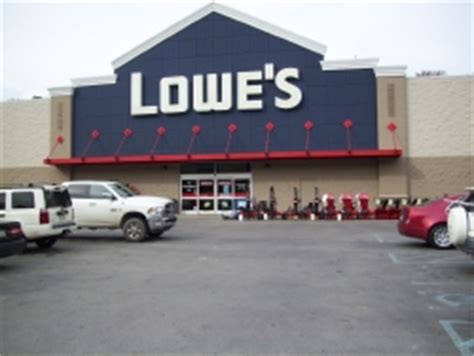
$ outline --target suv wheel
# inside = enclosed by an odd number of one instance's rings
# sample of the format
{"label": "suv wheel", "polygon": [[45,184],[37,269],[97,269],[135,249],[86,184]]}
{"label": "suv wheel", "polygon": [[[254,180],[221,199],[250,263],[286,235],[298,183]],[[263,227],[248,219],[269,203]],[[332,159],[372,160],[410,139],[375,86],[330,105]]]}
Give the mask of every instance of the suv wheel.
{"label": "suv wheel", "polygon": [[126,220],[124,224],[122,230],[123,228],[124,235],[127,241],[135,242],[139,242],[144,240],[147,236],[147,227],[143,219],[137,217],[133,217]]}
{"label": "suv wheel", "polygon": [[39,248],[47,249],[51,247],[56,243],[57,239],[58,238],[52,237],[47,237],[49,238],[44,238],[35,242]]}

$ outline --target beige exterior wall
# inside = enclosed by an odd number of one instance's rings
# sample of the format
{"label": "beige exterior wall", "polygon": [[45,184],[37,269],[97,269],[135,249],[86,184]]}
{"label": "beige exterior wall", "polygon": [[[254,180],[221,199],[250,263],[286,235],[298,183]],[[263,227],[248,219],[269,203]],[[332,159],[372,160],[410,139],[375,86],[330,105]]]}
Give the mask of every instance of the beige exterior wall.
{"label": "beige exterior wall", "polygon": [[408,157],[463,157],[472,156],[473,150],[472,134],[473,116],[473,95],[471,91],[473,80],[473,76],[461,76],[457,77],[430,77],[412,78],[408,80],[408,120],[409,143]]}
{"label": "beige exterior wall", "polygon": [[[404,154],[406,154],[407,142],[407,96],[406,87],[407,79],[404,77],[377,77],[377,111],[378,133],[378,139],[379,149],[387,149],[400,148],[404,150]],[[397,138],[394,146],[394,144],[391,132],[386,127],[392,122],[396,124],[397,128],[395,132]]]}
{"label": "beige exterior wall", "polygon": [[36,100],[17,100],[0,103],[0,136],[4,137],[1,147],[0,145],[1,168],[18,167],[39,167],[43,165],[43,161],[48,155],[50,151],[49,139],[50,129],[50,99],[38,99]]}
{"label": "beige exterior wall", "polygon": [[[355,194],[359,192],[367,192],[373,197],[378,194],[378,175],[377,160],[352,160],[278,162],[274,162],[267,165],[260,163],[252,163],[253,196],[258,200],[268,200],[269,188],[273,185],[276,191],[279,209],[285,209],[293,203],[293,188],[297,187],[303,204],[307,205],[314,197],[314,186],[318,187],[321,194],[328,192],[334,193],[337,197],[344,192]],[[179,199],[179,181],[180,177],[179,165],[170,165],[166,166],[156,165],[127,165],[129,166],[79,167],[73,168],[72,179],[77,180],[119,180],[125,183],[129,183],[139,190],[141,194],[159,195]]]}
{"label": "beige exterior wall", "polygon": [[[56,146],[50,158],[71,158],[72,140],[72,96],[56,96],[51,98],[50,105],[51,118],[50,121],[50,146],[52,147]],[[59,145],[57,140],[60,135],[65,141]]]}
{"label": "beige exterior wall", "polygon": [[409,141],[408,149],[409,161],[409,190],[411,195],[432,197],[447,193],[462,192],[465,187],[474,185],[474,131],[473,110],[474,106],[473,81],[472,75],[455,77],[413,78],[408,80],[408,105],[409,119],[408,123]]}
{"label": "beige exterior wall", "polygon": [[44,166],[42,167],[36,166],[38,167],[32,167],[0,168],[0,185],[23,184],[28,184],[30,183],[37,184],[41,183],[58,184],[70,179],[69,169],[67,168],[59,169],[55,167]]}
{"label": "beige exterior wall", "polygon": [[179,165],[128,165],[126,166],[101,166],[75,167],[72,172],[72,179],[77,180],[112,180],[119,181],[130,184],[142,194],[147,195],[155,195],[168,197],[174,199],[179,199]]}
{"label": "beige exterior wall", "polygon": [[35,99],[33,100],[17,100],[0,103],[0,184],[37,183],[42,182],[59,183],[69,178],[69,170],[46,166],[42,163],[50,152],[50,99]]}
{"label": "beige exterior wall", "polygon": [[409,158],[410,181],[411,195],[421,197],[433,197],[440,196],[445,193],[462,193],[465,187],[473,185],[472,174],[472,157],[436,157],[434,158]]}
{"label": "beige exterior wall", "polygon": [[[379,178],[378,195],[408,195],[408,182],[407,163],[404,157],[407,153],[407,98],[406,85],[407,79],[404,77],[377,77],[377,112],[378,134],[378,143],[379,149],[402,149],[403,153],[401,158],[395,160],[391,159],[379,159]],[[391,123],[395,124],[397,128],[393,135],[386,127]]]}
{"label": "beige exterior wall", "polygon": [[318,186],[320,195],[331,191],[336,197],[345,192],[355,194],[366,191],[372,197],[378,195],[378,169],[377,160],[373,159],[361,160],[322,160],[283,162],[274,162],[267,165],[260,163],[252,164],[252,170],[254,195],[257,200],[268,200],[270,185],[275,188],[278,206],[278,210],[284,210],[293,203],[293,188],[297,187],[304,206],[314,199],[314,187]]}
{"label": "beige exterior wall", "polygon": [[380,159],[378,166],[378,195],[393,196],[409,196],[409,190],[408,163],[406,157],[401,157],[394,159]]}

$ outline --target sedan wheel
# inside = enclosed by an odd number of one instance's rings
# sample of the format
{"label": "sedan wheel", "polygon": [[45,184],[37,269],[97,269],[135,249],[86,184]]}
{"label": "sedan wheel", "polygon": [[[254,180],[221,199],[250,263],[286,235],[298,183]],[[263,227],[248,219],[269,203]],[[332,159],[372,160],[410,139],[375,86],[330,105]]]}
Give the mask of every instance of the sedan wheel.
{"label": "sedan wheel", "polygon": [[445,224],[440,224],[442,225],[437,225],[431,229],[429,237],[429,241],[430,245],[439,249],[447,249],[452,247],[451,242],[450,243],[447,227]]}

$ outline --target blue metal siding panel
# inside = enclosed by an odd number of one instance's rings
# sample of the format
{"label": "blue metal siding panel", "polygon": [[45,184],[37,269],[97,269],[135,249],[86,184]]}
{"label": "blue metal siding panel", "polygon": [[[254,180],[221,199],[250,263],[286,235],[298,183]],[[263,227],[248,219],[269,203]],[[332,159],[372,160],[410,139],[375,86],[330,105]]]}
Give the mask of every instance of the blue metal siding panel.
{"label": "blue metal siding panel", "polygon": [[[303,127],[306,120],[311,119],[316,124],[311,134],[312,140],[311,149],[318,150],[342,149],[346,148],[345,133],[342,122],[349,117],[354,123],[352,131],[352,148],[357,149],[377,149],[376,94],[375,76],[372,70],[322,71],[319,62],[323,59],[320,55],[251,27],[217,14],[211,14],[146,52],[117,70],[118,79],[116,85],[111,85],[77,88],[74,95],[74,133],[73,148],[74,156],[80,156],[89,139],[91,130],[98,129],[101,133],[100,139],[92,144],[88,152],[89,156],[112,155],[118,147],[123,130],[128,127],[135,132],[121,149],[121,154],[148,154],[155,139],[155,129],[160,126],[167,127],[167,132],[160,142],[157,151],[163,154],[186,153],[191,135],[191,125],[198,124],[203,128],[193,147],[193,153],[210,153],[223,152],[227,141],[227,125],[232,122],[239,125],[230,150],[234,152],[264,151],[265,133],[264,125],[270,120],[277,126],[271,137],[271,150],[304,150],[306,133]],[[143,72],[144,88],[144,105],[158,105],[158,82],[164,76],[185,75],[191,83],[189,97],[192,106],[192,75],[199,74],[262,70],[265,63],[275,63],[275,71],[288,66],[300,68],[300,79],[293,82],[303,91],[303,101],[295,110],[282,111],[275,108],[273,102],[275,94],[281,95],[272,82],[263,81],[264,95],[264,110],[256,112],[239,112],[236,108],[236,80],[234,75],[233,92],[233,109],[227,112],[205,114],[195,113],[191,107],[186,114],[137,117],[130,116],[130,73]]]}

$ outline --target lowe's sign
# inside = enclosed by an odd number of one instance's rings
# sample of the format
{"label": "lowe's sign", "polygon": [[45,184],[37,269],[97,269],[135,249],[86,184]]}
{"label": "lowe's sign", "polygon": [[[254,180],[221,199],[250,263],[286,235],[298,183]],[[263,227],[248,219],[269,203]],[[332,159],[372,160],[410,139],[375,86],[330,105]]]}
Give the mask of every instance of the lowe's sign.
{"label": "lowe's sign", "polygon": [[[275,67],[273,63],[264,64],[264,70],[240,71],[235,74],[228,72],[223,73],[195,74],[190,81],[186,76],[170,76],[161,78],[157,95],[159,101],[158,105],[144,105],[143,76],[141,72],[131,72],[130,89],[131,116],[139,116],[156,115],[160,113],[167,114],[179,114],[186,113],[191,109],[198,113],[223,112],[232,110],[235,106],[238,111],[261,111],[264,106],[263,98],[263,81],[273,81],[279,93],[273,99],[273,105],[279,110],[290,110],[295,108],[301,103],[303,96],[301,89],[293,82],[299,79],[299,69],[294,67],[285,67],[275,72]],[[232,102],[234,96],[237,103]],[[237,95],[233,95],[234,89]]]}
{"label": "lowe's sign", "polygon": [[[309,149],[326,151],[346,149],[347,143],[343,121],[350,118],[354,124],[351,130],[352,149],[373,149],[378,148],[376,79],[372,69],[323,70],[321,65],[324,55],[306,46],[307,42],[285,35],[283,30],[275,34],[271,28],[261,28],[259,23],[246,23],[246,17],[231,18],[217,11],[204,12],[193,22],[158,36],[156,43],[147,41],[138,52],[134,49],[124,56],[116,68],[114,83],[75,87],[73,101],[73,155],[80,158],[87,147],[87,155],[100,157],[114,155],[122,141],[124,130],[128,128],[135,133],[126,140],[120,150],[121,155],[148,155],[157,137],[157,128],[166,128],[166,134],[160,137],[155,152],[164,155],[186,154],[189,150],[189,138],[195,125],[201,128],[200,137],[193,142],[192,153],[222,153],[228,145],[228,129],[231,124],[238,126],[228,152],[261,152],[265,150],[267,137],[266,124],[271,121],[274,125],[269,146],[270,151],[302,151],[310,135]],[[100,139],[91,144],[91,132],[100,131]],[[315,129],[307,131],[304,126],[307,120],[314,122]]]}

